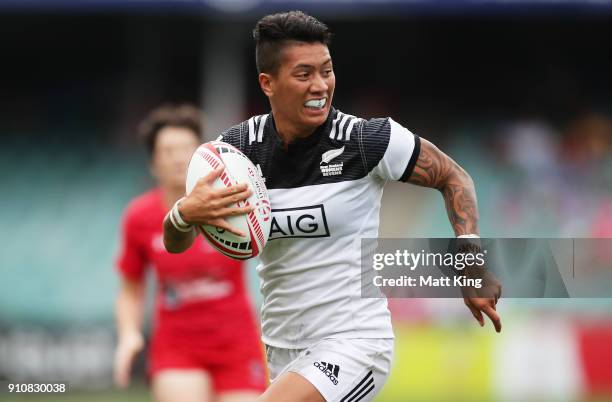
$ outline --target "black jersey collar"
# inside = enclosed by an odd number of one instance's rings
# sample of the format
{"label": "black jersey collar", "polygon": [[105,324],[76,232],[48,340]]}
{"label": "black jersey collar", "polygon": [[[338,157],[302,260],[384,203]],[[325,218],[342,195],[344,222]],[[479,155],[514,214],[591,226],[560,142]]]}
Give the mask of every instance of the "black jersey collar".
{"label": "black jersey collar", "polygon": [[[328,133],[331,129],[332,122],[334,117],[337,113],[336,109],[331,105],[326,121],[321,125],[310,135],[306,137],[296,139],[288,145],[289,151],[307,148],[319,143],[323,133]],[[275,140],[281,148],[283,143],[277,131],[273,114],[270,112],[270,126]]]}

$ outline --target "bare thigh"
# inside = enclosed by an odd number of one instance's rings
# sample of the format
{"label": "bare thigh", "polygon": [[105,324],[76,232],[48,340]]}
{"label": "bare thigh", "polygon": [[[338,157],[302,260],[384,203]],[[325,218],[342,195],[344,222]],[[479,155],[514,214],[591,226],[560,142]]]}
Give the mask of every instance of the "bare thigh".
{"label": "bare thigh", "polygon": [[324,398],[318,390],[307,379],[296,373],[290,371],[283,374],[271,384],[261,397],[256,402],[325,402]]}
{"label": "bare thigh", "polygon": [[250,391],[229,391],[227,392],[219,393],[216,398],[214,402],[256,402],[258,397],[260,396],[260,392]]}
{"label": "bare thigh", "polygon": [[210,377],[205,371],[197,369],[166,369],[155,374],[152,380],[152,391],[157,402],[212,402],[212,382]]}

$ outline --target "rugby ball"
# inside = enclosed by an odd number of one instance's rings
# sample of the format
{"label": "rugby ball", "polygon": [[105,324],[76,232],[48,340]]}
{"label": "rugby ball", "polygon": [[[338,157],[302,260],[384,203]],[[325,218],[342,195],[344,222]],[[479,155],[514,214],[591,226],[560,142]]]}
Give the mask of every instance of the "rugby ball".
{"label": "rugby ball", "polygon": [[218,141],[212,141],[201,145],[195,152],[190,161],[187,173],[186,186],[187,195],[191,192],[199,179],[219,167],[224,166],[224,170],[220,177],[213,182],[213,188],[219,189],[246,182],[253,193],[246,201],[231,205],[241,207],[252,205],[256,208],[252,213],[225,218],[230,224],[247,235],[244,237],[238,236],[223,229],[209,225],[197,226],[198,230],[214,248],[226,256],[236,259],[248,259],[256,256],[262,251],[266,244],[270,230],[271,220],[271,210],[268,193],[263,179],[259,171],[251,161],[241,151],[229,144]]}

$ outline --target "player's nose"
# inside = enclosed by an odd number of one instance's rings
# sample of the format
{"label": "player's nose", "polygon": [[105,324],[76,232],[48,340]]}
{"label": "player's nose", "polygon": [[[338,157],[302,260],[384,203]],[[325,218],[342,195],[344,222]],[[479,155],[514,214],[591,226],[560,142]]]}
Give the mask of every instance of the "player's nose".
{"label": "player's nose", "polygon": [[313,79],[311,86],[311,92],[318,92],[316,93],[325,92],[329,89],[329,86],[324,78],[320,74],[316,74]]}

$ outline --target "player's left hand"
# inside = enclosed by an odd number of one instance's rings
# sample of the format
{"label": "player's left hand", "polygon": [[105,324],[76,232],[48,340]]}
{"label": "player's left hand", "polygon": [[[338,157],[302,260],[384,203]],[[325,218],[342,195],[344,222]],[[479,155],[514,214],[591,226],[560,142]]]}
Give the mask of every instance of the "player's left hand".
{"label": "player's left hand", "polygon": [[485,324],[483,313],[489,317],[495,328],[496,332],[501,332],[502,326],[500,317],[496,310],[496,300],[493,298],[469,297],[464,297],[464,302],[474,317],[479,323],[481,327]]}
{"label": "player's left hand", "polygon": [[467,287],[462,289],[465,304],[471,312],[474,317],[479,323],[482,328],[485,323],[483,312],[491,320],[497,333],[501,332],[502,326],[500,317],[496,309],[497,302],[501,296],[502,287],[500,282],[487,270],[484,275],[480,274],[483,281],[483,286],[479,289],[472,287]]}

